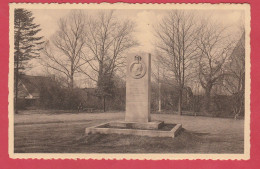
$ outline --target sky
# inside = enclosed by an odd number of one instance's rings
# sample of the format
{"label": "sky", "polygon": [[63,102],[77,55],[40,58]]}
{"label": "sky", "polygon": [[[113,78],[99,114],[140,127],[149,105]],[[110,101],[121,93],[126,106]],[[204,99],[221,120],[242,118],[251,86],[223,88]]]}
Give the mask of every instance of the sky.
{"label": "sky", "polygon": [[[169,12],[169,10],[155,9],[116,9],[115,12],[115,16],[121,18],[127,18],[135,22],[136,26],[135,37],[141,45],[131,50],[131,52],[135,51],[139,51],[152,53],[154,50],[154,45],[155,39],[153,33],[153,26],[159,23],[164,16]],[[60,18],[64,17],[69,14],[70,10],[68,9],[30,9],[35,17],[35,23],[39,24],[42,30],[39,35],[44,36],[45,40],[50,39],[53,34],[57,31],[58,27],[58,22]],[[232,27],[237,28],[241,21],[244,15],[243,11],[239,10],[224,10],[226,9],[219,10],[213,9],[215,10],[196,10],[196,13],[201,17],[210,18],[217,21],[221,24]],[[40,64],[36,61],[32,61],[36,68],[30,70],[27,74],[38,75],[43,73],[42,69]],[[94,15],[96,14],[101,10],[93,9],[83,10],[89,15]]]}
{"label": "sky", "polygon": [[[120,9],[115,11],[115,16],[123,18],[127,18],[133,20],[136,24],[137,28],[136,29],[135,37],[136,37],[140,44],[137,50],[143,51],[145,52],[149,52],[153,51],[153,44],[154,40],[153,31],[153,26],[160,22],[160,21],[169,10],[153,10],[149,9],[145,10],[139,9]],[[35,18],[35,22],[40,25],[42,29],[41,33],[47,40],[57,31],[58,27],[57,23],[60,18],[64,17],[69,14],[70,10],[66,9],[32,9],[33,14]],[[196,12],[200,15],[204,17],[210,17],[215,19],[227,26],[236,26],[241,19],[242,11],[238,10],[197,10]],[[89,9],[85,10],[88,15],[94,15],[101,10],[93,10]]]}

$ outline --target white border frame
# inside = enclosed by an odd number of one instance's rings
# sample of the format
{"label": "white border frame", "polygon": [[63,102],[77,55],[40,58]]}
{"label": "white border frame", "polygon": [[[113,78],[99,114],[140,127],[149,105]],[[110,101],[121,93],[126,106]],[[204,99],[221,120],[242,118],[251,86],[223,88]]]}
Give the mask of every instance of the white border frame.
{"label": "white border frame", "polygon": [[[61,4],[55,3],[10,3],[9,8],[9,77],[8,81],[9,93],[8,102],[9,100],[8,110],[9,126],[8,130],[9,140],[8,149],[10,158],[17,159],[26,159],[30,158],[35,159],[115,159],[119,160],[123,159],[156,160],[168,159],[181,160],[187,159],[192,160],[200,159],[223,160],[246,160],[250,159],[250,88],[251,81],[250,76],[250,33],[251,29],[250,24],[251,19],[250,12],[250,4],[231,4],[227,3],[215,4],[176,4],[172,3],[158,4],[141,4],[137,3],[133,4],[127,3],[117,3],[113,4],[107,3],[99,3],[101,4],[93,3],[72,3],[65,3]],[[20,7],[18,8],[35,9],[49,9],[53,8],[58,9],[195,9],[206,10],[213,9],[240,9],[245,11],[245,65],[245,108],[244,131],[244,154],[100,154],[93,153],[85,154],[57,153],[14,153],[14,112],[13,108],[14,104],[13,101],[14,93],[13,95],[14,82],[14,32],[14,9]]]}

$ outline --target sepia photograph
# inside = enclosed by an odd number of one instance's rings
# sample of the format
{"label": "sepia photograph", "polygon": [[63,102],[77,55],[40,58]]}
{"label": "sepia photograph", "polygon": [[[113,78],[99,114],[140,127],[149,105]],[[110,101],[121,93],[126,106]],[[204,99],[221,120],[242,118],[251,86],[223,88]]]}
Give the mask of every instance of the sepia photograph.
{"label": "sepia photograph", "polygon": [[9,30],[10,48],[9,75],[9,157],[17,158],[71,159],[75,158],[86,159],[211,159],[237,160],[250,158],[250,6],[246,4],[131,4],[124,3],[78,4],[21,4],[10,3],[9,8],[10,21]]}

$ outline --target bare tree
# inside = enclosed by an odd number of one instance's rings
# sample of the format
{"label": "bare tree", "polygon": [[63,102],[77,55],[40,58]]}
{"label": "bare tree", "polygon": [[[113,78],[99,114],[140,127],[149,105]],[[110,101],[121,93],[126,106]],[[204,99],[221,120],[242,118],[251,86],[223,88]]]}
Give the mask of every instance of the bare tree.
{"label": "bare tree", "polygon": [[80,60],[84,55],[83,49],[86,42],[85,35],[85,16],[81,11],[77,11],[73,10],[69,15],[59,20],[59,29],[52,38],[52,40],[47,42],[44,49],[44,55],[47,57],[43,60],[46,67],[50,68],[63,74],[68,80],[68,87],[72,89],[74,86],[74,76],[77,71],[84,63]]}
{"label": "bare tree", "polygon": [[198,33],[198,37],[196,43],[199,50],[199,77],[200,83],[202,87],[205,91],[204,111],[208,111],[210,106],[211,91],[214,86],[218,84],[223,85],[223,78],[228,73],[224,70],[224,66],[233,48],[233,43],[230,39],[230,37],[227,33],[227,27],[223,27],[220,25],[208,21],[201,24],[200,30]]}
{"label": "bare tree", "polygon": [[104,112],[105,110],[105,98],[109,95],[109,91],[105,90],[110,88],[112,78],[118,70],[119,71],[122,67],[125,67],[125,52],[129,49],[137,45],[137,42],[134,40],[132,35],[134,31],[134,23],[127,19],[119,19],[114,16],[114,11],[107,12],[102,12],[95,16],[89,17],[86,26],[86,44],[88,55],[84,55],[82,58],[86,63],[87,68],[80,68],[81,73],[85,74],[88,78],[96,82],[98,89],[100,98],[102,97],[104,104]]}
{"label": "bare tree", "polygon": [[163,18],[157,27],[155,27],[155,36],[157,37],[157,41],[156,45],[157,49],[161,52],[161,56],[159,58],[161,64],[166,70],[171,79],[175,79],[178,85],[179,95],[178,111],[181,116],[182,112],[182,96],[186,81],[191,78],[192,74],[193,60],[195,59],[197,47],[194,45],[197,33],[197,28],[196,23],[194,17],[196,13],[179,10],[175,10],[170,12],[169,12],[167,16]]}
{"label": "bare tree", "polygon": [[236,46],[233,51],[229,58],[229,59],[225,67],[226,68],[228,73],[224,80],[224,86],[227,91],[234,96],[234,100],[233,111],[235,115],[235,117],[239,115],[243,112],[244,104],[245,81],[245,32],[243,32],[241,37],[237,43],[236,42]]}

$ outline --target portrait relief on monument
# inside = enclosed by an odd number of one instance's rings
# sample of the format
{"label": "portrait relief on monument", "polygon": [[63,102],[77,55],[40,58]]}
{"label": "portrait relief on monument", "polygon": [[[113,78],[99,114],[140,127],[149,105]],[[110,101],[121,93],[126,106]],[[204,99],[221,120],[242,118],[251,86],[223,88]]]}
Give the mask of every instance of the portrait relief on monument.
{"label": "portrait relief on monument", "polygon": [[176,4],[172,3],[162,4],[97,3],[81,4],[56,4],[10,3],[9,8],[9,44],[10,48],[9,63],[9,158],[80,159],[149,159],[153,160],[170,159],[178,159],[245,160],[250,159],[250,21],[250,4]]}
{"label": "portrait relief on monument", "polygon": [[146,73],[146,66],[144,62],[142,61],[142,57],[138,55],[136,55],[135,57],[134,55],[134,60],[130,65],[129,69],[131,70],[129,70],[131,77],[132,77],[136,79],[139,79],[143,77]]}

